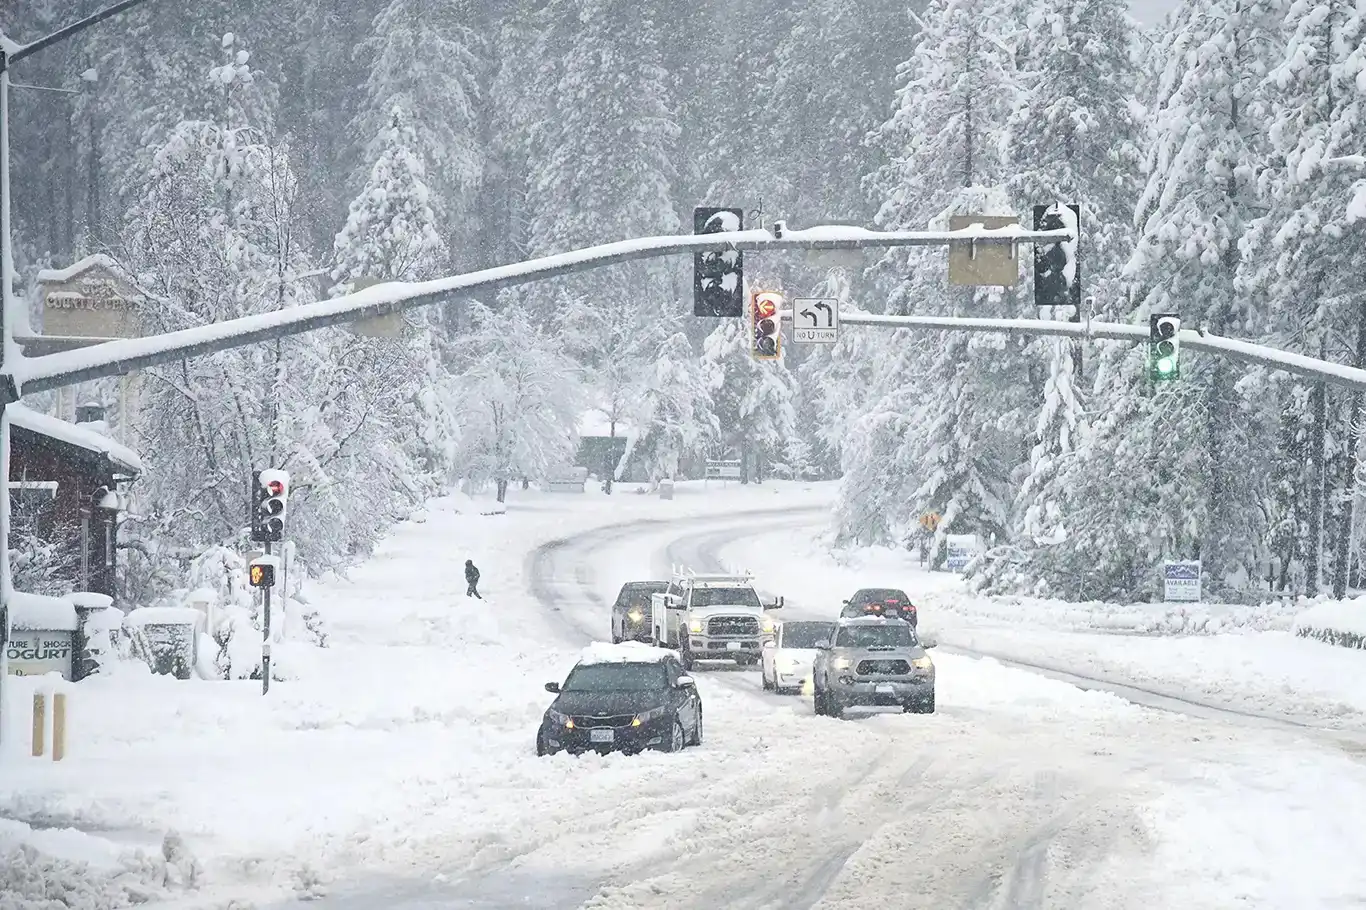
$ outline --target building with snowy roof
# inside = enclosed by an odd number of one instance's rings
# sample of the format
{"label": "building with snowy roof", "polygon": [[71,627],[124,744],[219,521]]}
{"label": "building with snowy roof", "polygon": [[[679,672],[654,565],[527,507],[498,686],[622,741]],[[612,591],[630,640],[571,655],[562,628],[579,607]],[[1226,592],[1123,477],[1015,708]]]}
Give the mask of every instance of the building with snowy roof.
{"label": "building with snowy roof", "polygon": [[127,503],[126,487],[143,473],[142,461],[134,450],[108,437],[98,414],[86,414],[92,419],[74,424],[13,403],[7,408],[11,421],[11,459],[9,485],[15,529],[53,547],[55,579],[77,590],[115,597],[118,514]]}

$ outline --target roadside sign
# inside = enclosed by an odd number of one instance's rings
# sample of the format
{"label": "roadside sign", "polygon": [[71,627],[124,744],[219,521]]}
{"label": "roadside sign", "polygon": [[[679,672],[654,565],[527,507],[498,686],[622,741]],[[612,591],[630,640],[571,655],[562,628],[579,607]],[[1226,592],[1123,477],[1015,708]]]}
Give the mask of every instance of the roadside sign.
{"label": "roadside sign", "polygon": [[926,531],[932,533],[936,531],[942,517],[936,512],[930,512],[921,515],[919,522],[921,528]]}
{"label": "roadside sign", "polygon": [[839,319],[838,298],[795,298],[792,303],[792,339],[794,343],[815,344],[835,344],[838,339]]}
{"label": "roadside sign", "polygon": [[1164,602],[1199,602],[1201,598],[1202,569],[1200,560],[1193,561],[1169,561],[1164,563]]}
{"label": "roadside sign", "polygon": [[705,480],[715,479],[724,480],[740,480],[742,475],[741,464],[740,460],[707,460],[705,467]]}
{"label": "roadside sign", "polygon": [[946,556],[945,567],[948,571],[961,572],[972,559],[976,557],[981,550],[981,542],[977,535],[969,534],[962,535],[948,535],[946,539]]}
{"label": "roadside sign", "polygon": [[[949,284],[957,286],[1014,286],[1019,280],[1019,267],[1015,248],[1010,244],[988,243],[971,244],[963,241],[956,241],[949,247]],[[993,216],[970,214],[950,216],[950,230],[957,231],[967,229],[976,223],[986,229],[996,229],[1019,224],[1016,216]]]}

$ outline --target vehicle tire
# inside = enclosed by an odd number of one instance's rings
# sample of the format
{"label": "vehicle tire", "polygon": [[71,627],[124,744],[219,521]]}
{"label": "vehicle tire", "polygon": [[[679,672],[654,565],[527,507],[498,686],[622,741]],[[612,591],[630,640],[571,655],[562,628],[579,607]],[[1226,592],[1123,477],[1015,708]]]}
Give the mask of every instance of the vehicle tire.
{"label": "vehicle tire", "polygon": [[776,689],[776,685],[775,682],[771,682],[766,672],[765,673],[761,666],[761,676],[762,688],[766,691],[772,691]]}
{"label": "vehicle tire", "polygon": [[825,716],[826,712],[825,697],[823,692],[819,688],[815,688],[813,696],[813,705],[816,716]]}
{"label": "vehicle tire", "polygon": [[697,725],[692,739],[689,745],[694,746],[700,746],[703,741],[703,711],[699,706],[697,716]]}
{"label": "vehicle tire", "polygon": [[935,692],[932,690],[927,698],[923,699],[916,704],[916,713],[927,714],[931,714],[935,713]]}
{"label": "vehicle tire", "polygon": [[611,637],[612,643],[617,644],[622,643],[622,638],[614,633]]}
{"label": "vehicle tire", "polygon": [[666,751],[671,752],[679,752],[683,750],[687,744],[685,732],[682,725],[681,720],[675,717],[670,739]]}
{"label": "vehicle tire", "polygon": [[838,719],[843,717],[844,713],[844,707],[836,697],[827,694],[826,701],[826,715]]}
{"label": "vehicle tire", "polygon": [[686,649],[680,649],[680,659],[684,670],[690,673],[694,670],[694,662],[690,650]]}
{"label": "vehicle tire", "polygon": [[536,739],[536,753],[538,757],[543,757],[549,754],[545,740],[542,732],[538,731]]}

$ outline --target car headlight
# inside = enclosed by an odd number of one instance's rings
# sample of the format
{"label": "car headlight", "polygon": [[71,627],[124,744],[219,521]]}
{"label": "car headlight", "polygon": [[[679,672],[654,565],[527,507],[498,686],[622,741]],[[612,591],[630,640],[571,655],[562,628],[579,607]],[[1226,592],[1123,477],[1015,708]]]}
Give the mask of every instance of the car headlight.
{"label": "car headlight", "polygon": [[568,716],[552,709],[548,713],[552,723],[558,726],[562,726],[569,729],[574,729],[574,724],[572,718]]}
{"label": "car headlight", "polygon": [[630,620],[638,622],[643,618],[643,613],[639,610],[631,610],[627,615]]}
{"label": "car headlight", "polygon": [[689,630],[693,633],[702,633],[704,629],[702,620],[691,620],[689,623]]}
{"label": "car headlight", "polygon": [[837,658],[834,662],[834,669],[847,669],[851,666],[852,662],[849,658]]}
{"label": "car headlight", "polygon": [[635,715],[631,723],[631,727],[637,727],[663,716],[666,710],[666,706],[660,706]]}
{"label": "car headlight", "polygon": [[930,657],[926,656],[919,658],[913,659],[912,663],[915,668],[920,669],[929,669],[934,666]]}
{"label": "car headlight", "polygon": [[764,618],[761,623],[761,627],[764,634],[774,634],[776,630],[776,626],[773,620],[769,618]]}

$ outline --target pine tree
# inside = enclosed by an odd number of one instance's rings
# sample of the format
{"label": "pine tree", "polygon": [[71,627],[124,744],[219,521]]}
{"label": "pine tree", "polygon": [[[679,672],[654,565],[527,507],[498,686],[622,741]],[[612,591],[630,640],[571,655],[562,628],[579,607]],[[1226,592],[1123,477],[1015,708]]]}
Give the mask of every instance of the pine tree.
{"label": "pine tree", "polygon": [[661,479],[677,479],[683,459],[705,452],[720,437],[720,428],[711,407],[711,396],[703,370],[686,336],[679,332],[670,336],[660,348],[643,395],[641,412],[642,428],[633,450],[628,457],[642,467],[654,485]]}
{"label": "pine tree", "polygon": [[745,466],[743,480],[762,480],[764,462],[774,460],[795,432],[795,398],[797,386],[783,359],[759,362],[749,352],[750,337],[747,323],[726,320],[705,339],[702,357],[716,422],[721,429],[720,442],[726,450],[738,453]]}

